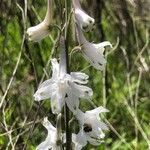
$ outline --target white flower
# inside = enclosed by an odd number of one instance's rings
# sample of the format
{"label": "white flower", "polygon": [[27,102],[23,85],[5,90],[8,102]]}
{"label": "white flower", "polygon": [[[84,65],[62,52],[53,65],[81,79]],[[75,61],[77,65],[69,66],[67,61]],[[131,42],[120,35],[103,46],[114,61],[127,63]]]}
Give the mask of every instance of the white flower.
{"label": "white flower", "polygon": [[95,21],[95,20],[86,13],[84,11],[81,7],[81,6],[78,0],[73,0],[74,10],[75,18],[77,23],[83,30],[87,32],[91,30],[93,28]]}
{"label": "white flower", "polygon": [[52,64],[52,78],[48,80],[47,80],[40,85],[38,89],[34,95],[36,101],[39,101],[44,99],[51,98],[51,102],[52,112],[56,114],[60,113],[62,108],[66,102],[67,105],[72,112],[75,112],[79,105],[79,98],[81,98],[90,99],[93,94],[93,93],[92,89],[81,84],[86,84],[88,81],[88,77],[86,74],[78,72],[72,72],[70,75],[65,73],[65,72],[66,71],[62,72],[63,69],[61,68],[66,68],[62,65],[59,65],[56,59],[53,59],[51,60]]}
{"label": "white flower", "polygon": [[57,141],[58,143],[57,138],[57,131],[55,127],[48,121],[47,116],[45,119],[44,117],[43,125],[47,130],[48,131],[48,135],[45,140],[45,141],[41,143],[41,144],[37,146],[36,150],[50,150],[48,149],[56,150],[60,150],[60,146],[57,145]]}
{"label": "white flower", "polygon": [[91,43],[86,40],[79,26],[77,25],[78,36],[78,40],[81,46],[83,47],[82,52],[83,55],[86,60],[89,61],[92,66],[99,70],[103,70],[104,66],[106,63],[106,61],[104,57],[103,53],[105,49],[105,46],[109,46],[112,47],[111,43],[108,41],[102,42],[98,44]]}
{"label": "white flower", "polygon": [[27,33],[30,41],[38,42],[48,35],[50,30],[49,28],[50,28],[51,17],[52,13],[51,12],[52,0],[47,0],[47,10],[45,18],[41,23],[35,26],[31,27],[27,29]]}
{"label": "white flower", "polygon": [[99,107],[92,110],[88,111],[87,111],[84,113],[80,110],[77,111],[76,116],[76,117],[79,121],[81,128],[79,132],[76,136],[76,140],[75,138],[76,144],[77,142],[80,147],[82,144],[83,148],[87,143],[87,140],[90,144],[94,145],[98,145],[102,143],[103,142],[102,140],[105,136],[103,130],[108,130],[108,129],[107,125],[100,120],[99,115],[100,113],[104,112],[108,112],[108,110],[102,107]]}

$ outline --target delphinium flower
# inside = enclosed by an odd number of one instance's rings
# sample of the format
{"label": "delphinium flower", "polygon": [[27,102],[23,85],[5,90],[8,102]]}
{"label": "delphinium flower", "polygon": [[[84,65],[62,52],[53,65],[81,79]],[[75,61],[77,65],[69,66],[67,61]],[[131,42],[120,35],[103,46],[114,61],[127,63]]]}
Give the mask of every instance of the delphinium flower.
{"label": "delphinium flower", "polygon": [[105,46],[109,46],[112,47],[111,43],[108,41],[106,41],[96,44],[88,42],[84,36],[79,26],[77,25],[78,41],[80,44],[82,49],[81,51],[85,59],[90,62],[90,64],[94,67],[99,70],[103,70],[104,66],[106,63],[106,59],[104,57],[104,53],[103,55],[105,48]]}
{"label": "delphinium flower", "polygon": [[42,22],[35,26],[31,27],[27,29],[27,33],[30,41],[38,42],[44,38],[49,34],[50,30],[50,26],[52,14],[51,11],[52,13],[51,9],[52,5],[52,0],[47,0],[47,10],[45,18]]}
{"label": "delphinium flower", "polygon": [[74,8],[75,19],[77,23],[80,27],[82,29],[87,32],[91,30],[93,28],[95,21],[92,17],[91,17],[82,9],[80,4],[79,1],[80,0],[73,0],[73,4]]}
{"label": "delphinium flower", "polygon": [[59,139],[63,141],[63,139],[60,139],[64,136],[61,134],[62,135],[58,135],[60,136],[58,140],[57,130],[48,120],[47,116],[45,119],[44,117],[43,126],[47,129],[48,133],[48,134],[44,142],[43,142],[37,146],[36,150],[50,150],[48,149],[57,150],[61,150],[59,144],[60,141],[58,141]]}
{"label": "delphinium flower", "polygon": [[78,119],[80,125],[80,129],[79,133],[76,136],[75,135],[73,140],[76,141],[76,145],[80,146],[79,147],[83,146],[84,147],[87,143],[88,142],[93,145],[98,145],[102,143],[103,141],[104,136],[105,138],[105,132],[104,134],[103,130],[108,130],[108,129],[107,125],[100,120],[99,114],[103,112],[108,112],[108,110],[102,107],[99,107],[92,110],[88,111],[87,110],[84,114],[79,108],[76,114],[76,118]]}
{"label": "delphinium flower", "polygon": [[66,102],[71,111],[75,112],[79,105],[79,98],[81,98],[90,99],[93,93],[91,88],[88,87],[83,85],[84,83],[85,85],[88,81],[88,77],[86,74],[79,72],[72,72],[70,75],[66,73],[61,73],[60,75],[60,68],[64,66],[60,66],[56,59],[53,59],[51,60],[52,64],[52,78],[45,81],[40,85],[38,89],[34,95],[36,101],[39,101],[45,99],[51,98],[51,102],[52,112],[55,114],[57,114],[61,112],[61,110],[65,103]]}

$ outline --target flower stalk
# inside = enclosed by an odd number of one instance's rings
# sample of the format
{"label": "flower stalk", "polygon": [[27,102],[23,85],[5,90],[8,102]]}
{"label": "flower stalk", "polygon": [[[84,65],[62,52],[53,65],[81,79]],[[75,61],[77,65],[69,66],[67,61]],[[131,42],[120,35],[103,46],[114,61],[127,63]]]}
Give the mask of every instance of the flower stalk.
{"label": "flower stalk", "polygon": [[[76,0],[64,0],[60,5],[62,6],[59,11],[61,12],[60,16],[61,20],[60,32],[58,40],[59,45],[60,49],[59,61],[55,58],[51,59],[52,69],[52,76],[48,79],[39,85],[37,90],[34,95],[35,101],[40,101],[45,99],[49,99],[51,104],[52,113],[57,115],[57,120],[56,125],[53,126],[49,121],[47,116],[44,120],[43,125],[47,130],[48,132],[47,138],[42,143],[38,145],[37,150],[45,150],[50,149],[55,150],[59,150],[65,147],[65,150],[81,150],[88,143],[95,145],[100,145],[103,141],[105,135],[104,131],[107,130],[107,125],[101,121],[99,114],[103,112],[108,112],[108,110],[102,107],[99,107],[89,111],[84,112],[79,108],[80,100],[83,99],[90,101],[93,95],[93,90],[85,84],[89,83],[88,82],[89,76],[82,72],[70,72],[69,51],[71,44],[72,34],[71,30],[72,14],[74,15],[74,27],[76,28],[77,32],[78,43],[82,46],[81,48],[82,54],[86,60],[90,62],[93,67],[98,70],[103,70],[106,61],[103,54],[106,46],[110,46],[111,48],[111,44],[108,40],[97,44],[91,43],[86,39],[83,32],[87,31],[91,31],[94,25],[94,18],[91,17],[81,8],[80,1]],[[31,27],[27,31],[32,41],[36,42],[41,40],[49,34],[49,30],[47,30],[51,22],[52,18],[50,17],[51,13],[51,5],[50,4],[51,0],[48,0],[47,13],[43,22],[38,25]],[[72,115],[77,119],[79,130],[72,134],[72,128],[70,122]],[[64,125],[65,129],[63,131],[61,124],[61,114],[64,115]],[[74,8],[72,10],[72,3]]]}
{"label": "flower stalk", "polygon": [[[66,61],[67,71],[68,75],[70,73],[69,62],[69,33],[70,27],[69,16],[71,13],[71,0],[65,0],[65,11],[66,9],[65,17],[65,21],[67,24],[66,23],[65,34],[65,40],[64,44],[65,42],[66,54]],[[71,136],[71,128],[69,127],[70,115],[69,109],[68,108],[66,103],[64,109],[66,110],[64,111],[65,115],[65,121],[66,137],[66,150],[71,150],[71,141],[72,143]]]}

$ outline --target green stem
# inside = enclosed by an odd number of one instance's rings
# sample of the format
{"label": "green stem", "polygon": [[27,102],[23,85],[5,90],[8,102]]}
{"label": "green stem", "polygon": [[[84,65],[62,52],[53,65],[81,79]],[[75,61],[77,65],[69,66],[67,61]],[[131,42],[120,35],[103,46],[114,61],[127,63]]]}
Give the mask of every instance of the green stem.
{"label": "green stem", "polygon": [[[68,75],[70,73],[69,62],[69,42],[70,44],[69,40],[70,36],[69,38],[70,28],[70,22],[68,22],[69,20],[69,16],[71,13],[71,0],[65,0],[65,11],[66,9],[65,18],[66,27],[65,30],[65,38],[66,54],[66,61],[67,71]],[[69,127],[70,113],[68,108],[66,104],[65,107],[65,120],[66,136],[66,150],[71,150],[71,145],[72,141],[71,136],[71,128]]]}

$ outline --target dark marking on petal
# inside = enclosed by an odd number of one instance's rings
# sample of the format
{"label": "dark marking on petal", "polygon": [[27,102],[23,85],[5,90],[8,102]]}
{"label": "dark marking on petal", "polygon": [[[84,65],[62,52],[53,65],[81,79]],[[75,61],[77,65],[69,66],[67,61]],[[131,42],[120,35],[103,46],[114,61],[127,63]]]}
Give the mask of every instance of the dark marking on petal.
{"label": "dark marking on petal", "polygon": [[93,24],[93,21],[91,20],[88,21],[90,22],[88,23]]}
{"label": "dark marking on petal", "polygon": [[88,124],[86,123],[82,126],[85,128],[83,128],[85,132],[91,132],[92,131],[92,127],[91,124]]}
{"label": "dark marking on petal", "polygon": [[87,26],[82,26],[83,29],[86,30],[88,26],[86,25]]}
{"label": "dark marking on petal", "polygon": [[65,98],[69,97],[68,96],[68,94],[66,92]]}
{"label": "dark marking on petal", "polygon": [[101,66],[103,65],[99,62],[97,63]]}

